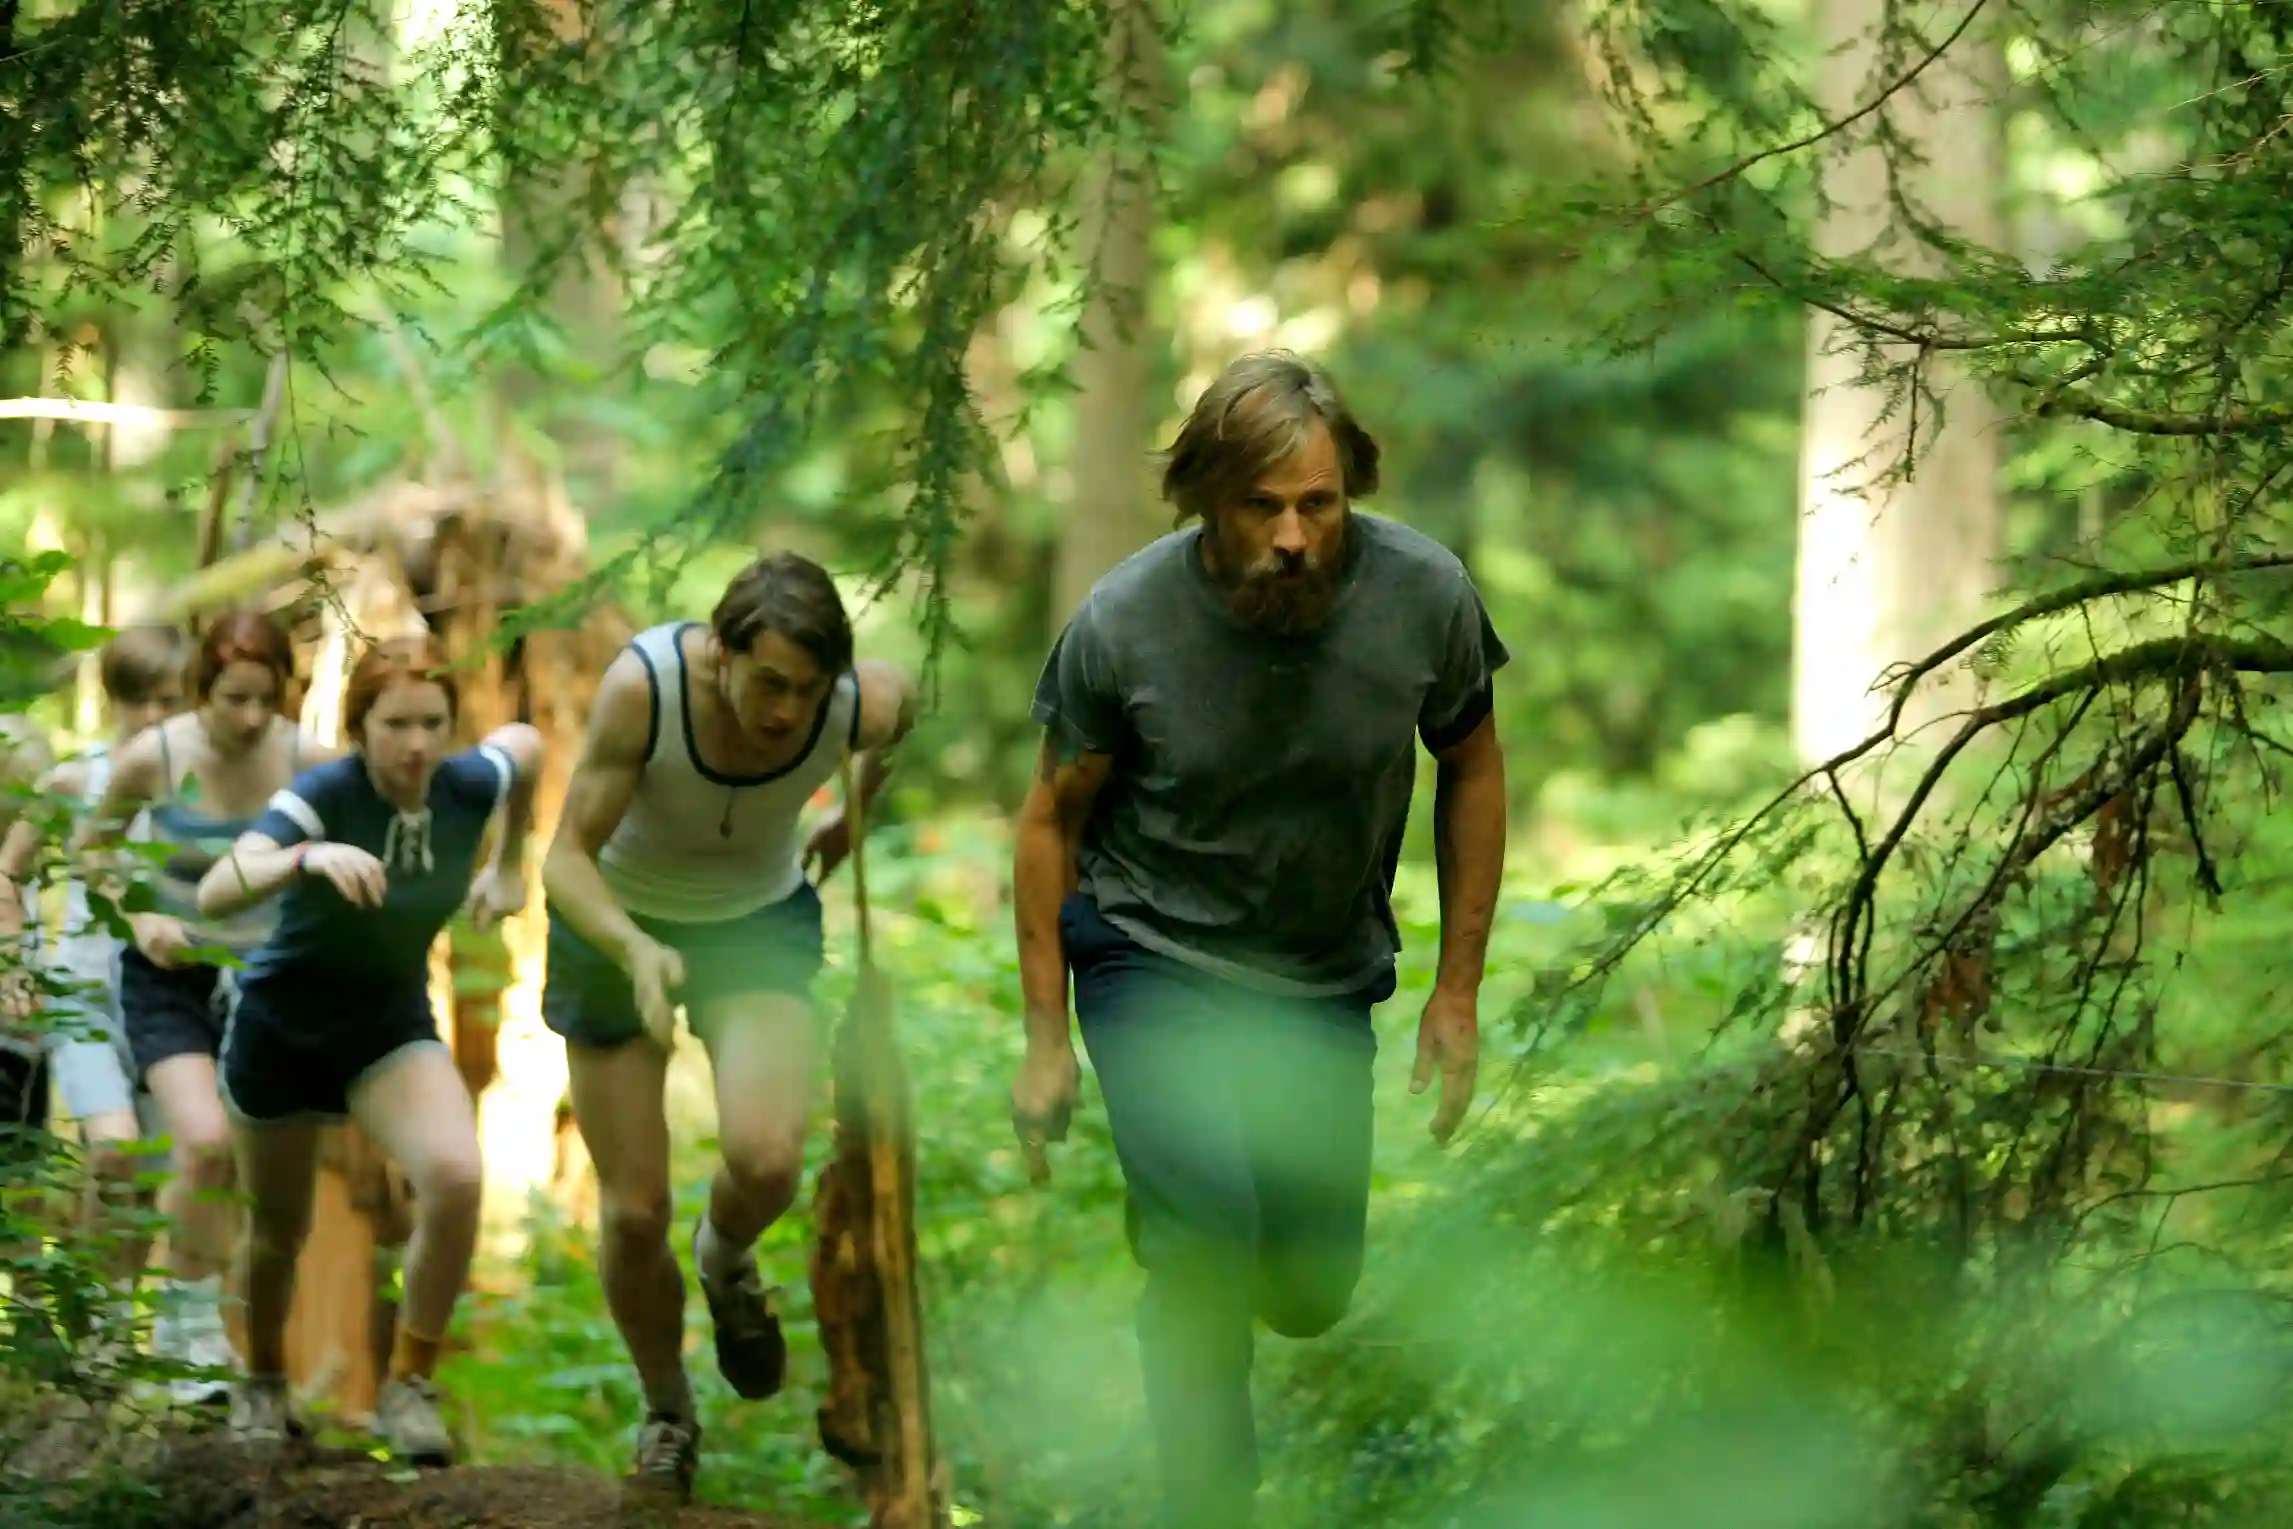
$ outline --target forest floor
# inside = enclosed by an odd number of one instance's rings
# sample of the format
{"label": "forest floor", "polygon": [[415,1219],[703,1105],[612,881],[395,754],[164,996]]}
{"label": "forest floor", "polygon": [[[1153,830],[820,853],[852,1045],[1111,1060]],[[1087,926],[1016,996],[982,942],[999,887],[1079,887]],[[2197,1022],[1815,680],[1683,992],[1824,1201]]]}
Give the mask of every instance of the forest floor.
{"label": "forest floor", "polygon": [[52,1426],[11,1454],[8,1485],[0,1485],[0,1519],[85,1529],[815,1529],[799,1520],[715,1505],[671,1506],[624,1498],[619,1481],[579,1469],[532,1466],[470,1466],[420,1471],[384,1464],[359,1451],[299,1442],[283,1448],[252,1449],[215,1430],[147,1437],[124,1449],[117,1437]]}

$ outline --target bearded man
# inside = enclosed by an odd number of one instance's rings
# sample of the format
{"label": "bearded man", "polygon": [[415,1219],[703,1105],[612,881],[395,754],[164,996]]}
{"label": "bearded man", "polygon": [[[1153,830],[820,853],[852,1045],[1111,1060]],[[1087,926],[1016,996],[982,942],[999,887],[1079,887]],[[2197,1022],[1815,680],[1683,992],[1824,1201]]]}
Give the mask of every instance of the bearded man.
{"label": "bearded man", "polygon": [[1361,1271],[1371,1164],[1373,1007],[1394,993],[1399,934],[1389,902],[1422,741],[1438,762],[1435,827],[1442,928],[1437,980],[1419,1023],[1413,1093],[1441,1081],[1432,1132],[1446,1142],[1471,1100],[1478,1047],[1477,1002],[1507,833],[1503,760],[1493,720],[1492,675],[1509,657],[1460,561],[1426,536],[1351,507],[1378,487],[1379,450],[1320,367],[1282,352],[1239,359],[1203,393],[1167,455],[1162,487],[1182,525],[1102,578],[1053,647],[1033,702],[1047,736],[1017,836],[1014,897],[1027,1029],[1027,1056],[1011,1093],[1015,1130],[1032,1151],[1065,1135],[1079,1080],[1068,1016],[1069,979],[1129,1192],[1128,1236],[1147,1281],[1138,1324],[1147,1395],[1171,1525],[1216,1529],[1247,1522],[1259,1472],[1249,1386],[1255,1319],[1287,1337],[1323,1334],[1345,1311]]}

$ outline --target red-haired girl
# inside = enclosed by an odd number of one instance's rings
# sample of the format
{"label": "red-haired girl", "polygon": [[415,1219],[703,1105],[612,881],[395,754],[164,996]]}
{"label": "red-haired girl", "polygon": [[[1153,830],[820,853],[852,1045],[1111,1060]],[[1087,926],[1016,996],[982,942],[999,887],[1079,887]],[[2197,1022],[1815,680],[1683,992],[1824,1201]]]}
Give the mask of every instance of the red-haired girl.
{"label": "red-haired girl", "polygon": [[[522,857],[542,743],[534,728],[512,723],[473,748],[449,753],[458,696],[442,655],[427,638],[381,643],[358,662],[348,681],[343,719],[356,753],[296,777],[199,885],[200,910],[220,918],[278,899],[277,925],[247,961],[220,1068],[242,1183],[252,1203],[244,1280],[249,1377],[233,1398],[232,1428],[247,1442],[277,1442],[294,1429],[284,1371],[285,1335],[298,1253],[308,1230],[321,1126],[354,1118],[410,1179],[416,1215],[392,1364],[376,1408],[381,1434],[399,1459],[442,1465],[453,1452],[431,1377],[477,1241],[482,1174],[474,1108],[437,1028],[428,993],[430,946],[447,921],[466,904],[482,928],[523,906]],[[482,866],[480,848],[497,813],[503,820]]]}

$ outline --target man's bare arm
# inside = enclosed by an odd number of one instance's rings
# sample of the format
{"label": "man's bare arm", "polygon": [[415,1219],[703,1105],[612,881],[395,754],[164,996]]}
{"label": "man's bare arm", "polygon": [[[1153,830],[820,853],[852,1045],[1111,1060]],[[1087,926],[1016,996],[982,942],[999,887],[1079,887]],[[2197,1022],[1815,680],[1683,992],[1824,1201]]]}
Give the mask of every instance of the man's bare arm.
{"label": "man's bare arm", "polygon": [[1439,753],[1435,808],[1435,835],[1442,937],[1435,990],[1470,999],[1480,988],[1503,871],[1507,831],[1505,763],[1493,715],[1463,739]]}
{"label": "man's bare arm", "polygon": [[1037,774],[1019,814],[1015,832],[1014,898],[1021,983],[1030,1047],[1069,1046],[1068,976],[1059,922],[1060,906],[1077,884],[1076,847],[1112,765],[1112,756],[1087,752],[1062,758],[1063,750],[1047,736],[1039,757]]}
{"label": "man's bare arm", "polygon": [[607,669],[591,707],[582,753],[572,772],[558,826],[544,860],[543,883],[551,908],[597,949],[626,969],[631,951],[644,937],[604,880],[596,858],[621,821],[643,774],[653,722],[651,687],[642,658],[625,652]]}
{"label": "man's bare arm", "polygon": [[854,665],[860,688],[860,713],[856,743],[857,789],[864,809],[873,803],[891,774],[894,751],[912,729],[916,718],[917,702],[914,680],[899,666],[879,660],[864,660]]}

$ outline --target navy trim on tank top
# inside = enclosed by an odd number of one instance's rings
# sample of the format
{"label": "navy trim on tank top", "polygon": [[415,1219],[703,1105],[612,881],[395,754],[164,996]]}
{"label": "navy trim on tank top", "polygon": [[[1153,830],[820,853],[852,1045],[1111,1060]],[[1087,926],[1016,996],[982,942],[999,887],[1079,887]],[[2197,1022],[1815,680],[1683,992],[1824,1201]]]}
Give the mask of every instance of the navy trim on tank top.
{"label": "navy trim on tank top", "polygon": [[649,710],[647,739],[643,757],[649,762],[658,744],[662,701],[659,675],[651,657],[640,643],[632,641],[629,647],[639,659],[645,671],[648,686]]}
{"label": "navy trim on tank top", "polygon": [[[213,817],[197,813],[180,801],[164,722],[157,731],[164,778],[162,799],[149,805],[150,825],[165,841],[196,849],[203,847],[197,841],[228,838],[234,841],[260,816],[260,810],[239,818]],[[171,875],[175,857],[170,856],[160,870]],[[299,759],[299,735],[294,752]],[[197,879],[179,875],[179,879]]]}
{"label": "navy trim on tank top", "polygon": [[[715,771],[702,760],[693,729],[689,666],[686,660],[682,639],[684,632],[702,627],[703,623],[695,621],[681,624],[672,635],[672,646],[678,661],[682,726],[689,760],[698,774],[711,783],[733,788],[765,785],[789,775],[810,759],[825,728],[826,721],[842,679],[841,675],[817,709],[811,731],[803,748],[787,764],[774,770],[751,776],[732,776]],[[855,718],[859,710],[855,684]]]}
{"label": "navy trim on tank top", "polygon": [[[188,849],[205,851],[204,841],[227,840],[234,843],[261,817],[263,808],[238,818],[211,817],[195,812],[179,799],[165,724],[158,728],[158,744],[162,757],[164,792],[162,799],[148,805],[150,824],[163,842],[178,844]],[[197,882],[220,856],[219,852],[198,860],[196,872],[175,870],[178,857],[169,855],[159,870],[180,880]],[[290,782],[300,771],[300,726],[290,735]]]}

